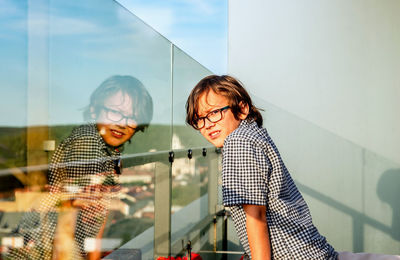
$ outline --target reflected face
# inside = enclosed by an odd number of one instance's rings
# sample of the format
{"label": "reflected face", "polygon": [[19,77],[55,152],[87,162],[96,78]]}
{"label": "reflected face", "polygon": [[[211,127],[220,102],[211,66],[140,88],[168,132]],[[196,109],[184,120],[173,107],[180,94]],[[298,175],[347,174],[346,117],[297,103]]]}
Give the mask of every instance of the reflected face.
{"label": "reflected face", "polygon": [[133,105],[131,97],[127,94],[120,91],[105,100],[103,107],[97,116],[96,119],[97,128],[104,141],[110,146],[117,147],[123,144],[131,138],[135,132],[137,125],[133,118]]}
{"label": "reflected face", "polygon": [[[225,109],[227,110],[222,111],[222,118],[220,121],[213,123],[206,118],[204,127],[199,130],[202,135],[211,143],[215,146],[219,148],[223,146],[224,141],[228,135],[232,133],[239,125],[241,121],[247,117],[247,114],[240,114],[239,119],[240,120],[236,119],[230,109]],[[227,98],[211,90],[207,93],[203,93],[200,97],[198,103],[198,110],[197,112],[199,117],[203,117],[212,111],[225,107],[230,105]]]}

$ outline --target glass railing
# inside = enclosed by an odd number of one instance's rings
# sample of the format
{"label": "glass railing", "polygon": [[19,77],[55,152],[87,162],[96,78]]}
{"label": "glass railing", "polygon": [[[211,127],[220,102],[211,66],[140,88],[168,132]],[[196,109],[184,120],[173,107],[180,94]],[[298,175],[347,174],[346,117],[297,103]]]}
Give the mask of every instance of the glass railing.
{"label": "glass railing", "polygon": [[221,235],[214,231],[221,228],[220,216],[214,224],[214,218],[220,209],[217,188],[220,154],[201,137],[198,132],[185,125],[185,102],[191,88],[203,77],[212,73],[198,63],[115,1],[107,0],[67,1],[42,0],[6,1],[0,7],[0,54],[2,66],[0,77],[2,87],[0,129],[0,229],[1,255],[3,259],[149,259],[172,255],[184,255],[189,242],[194,251],[211,250],[221,244]]}

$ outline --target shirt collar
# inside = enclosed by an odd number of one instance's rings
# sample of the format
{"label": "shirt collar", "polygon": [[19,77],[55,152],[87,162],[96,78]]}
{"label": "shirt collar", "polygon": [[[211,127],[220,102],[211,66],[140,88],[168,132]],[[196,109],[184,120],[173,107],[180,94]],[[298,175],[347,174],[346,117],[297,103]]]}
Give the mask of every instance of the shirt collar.
{"label": "shirt collar", "polygon": [[256,124],[255,120],[251,119],[244,119],[246,120],[242,120],[239,125],[238,128],[247,127],[252,127],[257,126],[257,122]]}

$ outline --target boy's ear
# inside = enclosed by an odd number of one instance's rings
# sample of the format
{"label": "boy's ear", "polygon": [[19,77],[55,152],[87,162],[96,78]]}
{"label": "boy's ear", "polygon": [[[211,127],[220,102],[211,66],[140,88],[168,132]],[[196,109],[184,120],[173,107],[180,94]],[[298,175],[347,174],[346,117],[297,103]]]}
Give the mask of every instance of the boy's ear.
{"label": "boy's ear", "polygon": [[246,103],[242,101],[239,104],[239,105],[241,109],[241,113],[239,114],[239,118],[242,120],[246,119],[249,113],[249,105]]}

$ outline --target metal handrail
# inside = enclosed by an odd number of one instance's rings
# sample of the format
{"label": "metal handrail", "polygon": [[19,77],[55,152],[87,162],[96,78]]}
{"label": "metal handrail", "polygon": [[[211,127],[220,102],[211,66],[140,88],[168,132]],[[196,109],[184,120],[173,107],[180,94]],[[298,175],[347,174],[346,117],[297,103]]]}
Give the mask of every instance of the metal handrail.
{"label": "metal handrail", "polygon": [[[193,155],[202,155],[205,148],[206,152],[213,152],[220,153],[220,149],[213,147],[195,147],[197,148],[183,149],[177,149],[166,151],[158,151],[154,152],[138,153],[129,155],[125,155],[121,156],[124,166],[130,167],[158,161],[163,161],[169,158],[170,154],[173,153],[175,158],[182,158],[187,156],[189,149]],[[16,173],[24,173],[40,171],[47,171],[50,164],[43,164],[39,165],[36,165],[20,167],[14,167],[0,170],[0,176],[12,175]],[[81,162],[75,162],[78,163],[83,163]]]}
{"label": "metal handrail", "polygon": [[220,148],[211,147],[199,147],[184,149],[175,149],[168,151],[161,151],[142,153],[135,154],[129,155],[125,155],[121,157],[125,166],[129,167],[134,166],[155,162],[162,162],[166,160],[169,161],[172,152],[174,158],[183,158],[188,156],[189,151],[191,151],[192,156],[203,155],[203,151],[210,152],[220,153]]}

